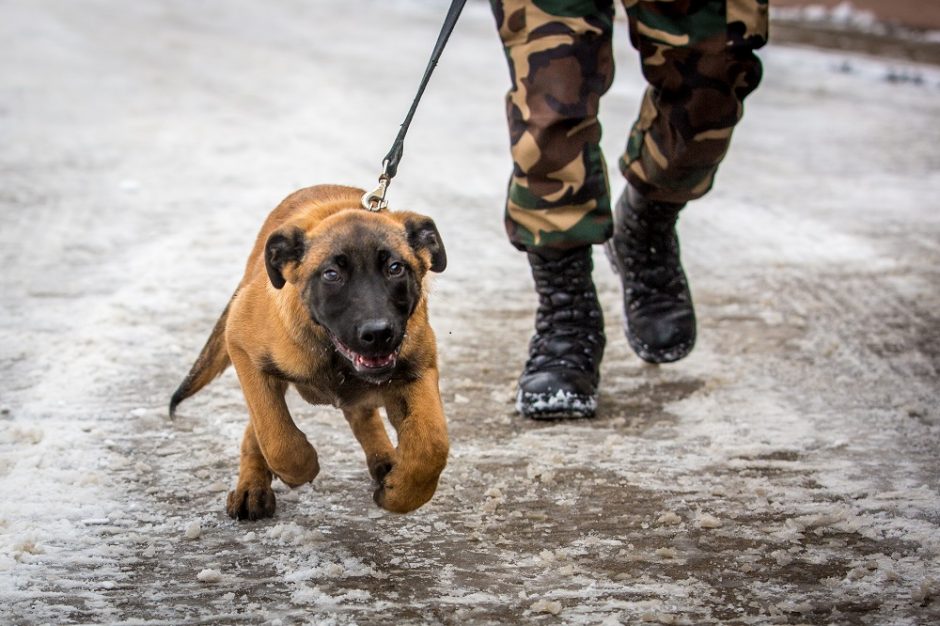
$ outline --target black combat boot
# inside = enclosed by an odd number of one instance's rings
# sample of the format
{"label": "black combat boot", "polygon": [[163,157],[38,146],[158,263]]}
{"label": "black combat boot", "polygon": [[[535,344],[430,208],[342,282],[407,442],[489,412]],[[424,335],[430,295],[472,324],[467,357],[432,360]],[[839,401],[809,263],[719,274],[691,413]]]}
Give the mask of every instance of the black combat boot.
{"label": "black combat boot", "polygon": [[599,369],[605,344],[602,315],[591,274],[593,268],[590,245],[557,253],[550,258],[529,252],[528,256],[539,297],[539,305],[536,317],[536,332],[529,344],[529,357],[519,381],[516,409],[523,415],[535,419],[560,419],[593,416],[596,410]]}
{"label": "black combat boot", "polygon": [[624,291],[625,331],[629,344],[641,359],[651,363],[664,363],[676,361],[686,356],[693,348],[696,335],[695,315],[687,281],[681,265],[679,244],[675,228],[678,214],[684,205],[647,200],[628,184],[616,206],[614,235],[604,246],[615,271],[620,275]]}

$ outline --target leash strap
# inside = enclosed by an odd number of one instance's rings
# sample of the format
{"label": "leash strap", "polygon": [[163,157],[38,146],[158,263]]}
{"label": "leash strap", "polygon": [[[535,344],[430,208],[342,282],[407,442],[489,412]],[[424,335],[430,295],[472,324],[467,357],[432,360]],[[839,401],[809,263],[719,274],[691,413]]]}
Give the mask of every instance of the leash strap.
{"label": "leash strap", "polygon": [[397,174],[398,166],[403,155],[403,147],[404,139],[421,98],[429,81],[430,77],[440,58],[444,48],[463,8],[466,0],[453,0],[447,14],[415,97],[390,150],[383,160],[383,170],[379,177],[379,185],[374,191],[364,194],[361,201],[364,208],[375,211],[383,209],[388,205],[385,196],[392,178]]}

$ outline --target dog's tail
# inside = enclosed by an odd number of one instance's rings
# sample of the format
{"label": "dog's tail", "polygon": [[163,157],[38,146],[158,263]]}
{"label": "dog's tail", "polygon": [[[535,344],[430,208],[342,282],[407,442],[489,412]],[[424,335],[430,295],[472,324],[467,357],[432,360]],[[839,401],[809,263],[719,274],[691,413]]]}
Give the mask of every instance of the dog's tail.
{"label": "dog's tail", "polygon": [[215,326],[200,354],[186,377],[172,396],[169,406],[169,417],[174,417],[176,409],[180,402],[196,393],[224,371],[231,363],[225,344],[225,330],[231,299]]}

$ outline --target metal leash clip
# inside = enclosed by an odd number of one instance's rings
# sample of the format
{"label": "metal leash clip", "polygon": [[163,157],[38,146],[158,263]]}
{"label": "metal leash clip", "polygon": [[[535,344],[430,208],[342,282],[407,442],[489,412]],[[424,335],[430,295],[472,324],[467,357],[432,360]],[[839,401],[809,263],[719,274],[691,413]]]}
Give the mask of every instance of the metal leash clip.
{"label": "metal leash clip", "polygon": [[391,178],[388,173],[389,160],[383,161],[383,170],[379,178],[379,184],[373,192],[368,192],[363,195],[361,199],[362,208],[376,212],[387,208],[388,204],[385,198],[386,194]]}

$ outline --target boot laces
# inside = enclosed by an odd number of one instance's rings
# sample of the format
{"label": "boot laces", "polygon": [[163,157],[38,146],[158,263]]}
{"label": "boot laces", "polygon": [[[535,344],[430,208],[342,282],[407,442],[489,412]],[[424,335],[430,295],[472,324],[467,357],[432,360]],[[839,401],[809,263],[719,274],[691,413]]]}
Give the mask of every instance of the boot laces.
{"label": "boot laces", "polygon": [[592,264],[589,253],[585,255],[569,254],[557,260],[545,260],[540,258],[532,263],[533,274],[539,299],[539,305],[536,316],[536,333],[531,339],[529,348],[530,356],[525,366],[526,371],[553,369],[574,369],[591,373],[596,371],[597,354],[604,347],[603,320],[594,285],[591,276]]}
{"label": "boot laces", "polygon": [[675,230],[675,218],[650,219],[649,217],[633,215],[630,220],[623,223],[614,239],[615,249],[622,262],[626,274],[625,278],[634,284],[630,288],[649,296],[662,294],[673,298],[683,296],[685,288],[685,281],[681,267],[678,240]]}

